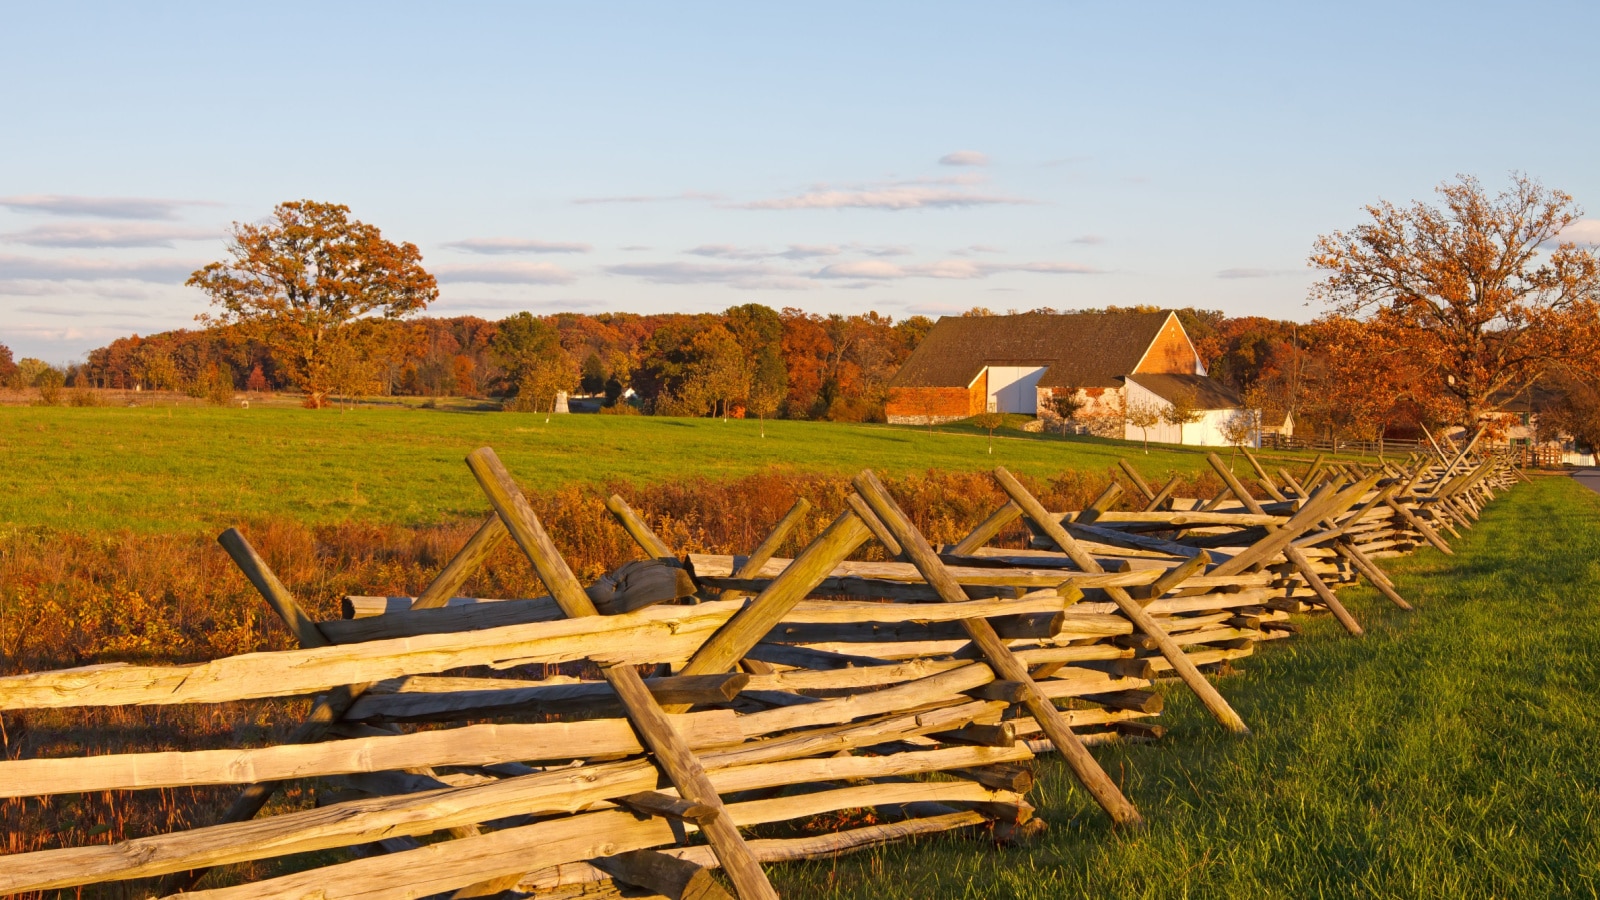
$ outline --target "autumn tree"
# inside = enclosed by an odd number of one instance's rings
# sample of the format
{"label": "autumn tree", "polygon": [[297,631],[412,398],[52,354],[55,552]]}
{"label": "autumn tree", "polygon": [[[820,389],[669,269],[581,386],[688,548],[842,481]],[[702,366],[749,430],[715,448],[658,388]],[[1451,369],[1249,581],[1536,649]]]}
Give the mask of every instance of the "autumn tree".
{"label": "autumn tree", "polygon": [[324,407],[343,357],[371,357],[373,330],[356,327],[367,318],[397,319],[425,308],[437,295],[436,279],[422,268],[420,251],[411,243],[396,244],[383,238],[378,228],[353,219],[347,206],[305,200],[279,204],[265,223],[235,223],[228,246],[229,260],[212,263],[193,273],[186,283],[205,291],[221,312],[198,317],[207,324],[233,324],[270,346],[281,368],[305,393],[307,407]]}
{"label": "autumn tree", "polygon": [[691,343],[692,359],[686,369],[684,382],[679,399],[697,415],[709,414],[727,419],[732,404],[745,399],[751,387],[751,373],[748,359],[738,341],[726,327],[719,325],[697,334]]}
{"label": "autumn tree", "polygon": [[1148,430],[1162,421],[1162,408],[1148,400],[1141,398],[1127,403],[1124,408],[1124,416],[1128,424],[1141,430],[1143,437],[1144,453],[1148,456]]}
{"label": "autumn tree", "polygon": [[1183,390],[1175,393],[1169,400],[1168,405],[1161,409],[1159,414],[1160,420],[1179,429],[1179,445],[1185,444],[1184,426],[1200,421],[1204,412],[1198,408],[1196,396],[1190,391]]}
{"label": "autumn tree", "polygon": [[1004,414],[996,411],[987,411],[971,417],[971,422],[981,428],[986,430],[988,434],[988,453],[992,455],[994,432],[1005,423]]}
{"label": "autumn tree", "polygon": [[776,345],[769,345],[758,357],[751,377],[747,400],[747,408],[758,416],[761,437],[765,437],[764,426],[765,419],[776,414],[786,396],[788,388],[786,369]]}
{"label": "autumn tree", "polygon": [[1257,409],[1236,409],[1224,419],[1220,426],[1221,434],[1233,449],[1234,453],[1230,457],[1230,464],[1239,448],[1251,443],[1259,427]]}
{"label": "autumn tree", "polygon": [[1543,437],[1553,437],[1563,434],[1574,439],[1578,446],[1593,451],[1600,448],[1600,380],[1573,374],[1563,374],[1554,383],[1556,398],[1554,403],[1538,414],[1538,423]]}
{"label": "autumn tree", "polygon": [[1061,430],[1064,437],[1071,421],[1086,406],[1086,399],[1081,396],[1079,388],[1074,386],[1052,388],[1048,400],[1049,408],[1061,421]]}
{"label": "autumn tree", "polygon": [[1517,174],[1508,189],[1491,197],[1474,177],[1462,176],[1437,188],[1443,205],[1436,207],[1419,201],[1406,208],[1384,201],[1366,208],[1369,220],[1347,232],[1340,231],[1318,238],[1309,263],[1328,274],[1312,293],[1343,315],[1365,320],[1415,357],[1425,391],[1446,399],[1451,422],[1470,425],[1497,407],[1497,398],[1513,395],[1552,368],[1590,358],[1596,353],[1600,294],[1600,262],[1595,251],[1559,237],[1583,215],[1570,196]]}
{"label": "autumn tree", "polygon": [[491,354],[504,375],[504,393],[510,398],[506,408],[518,411],[552,411],[558,392],[570,390],[577,382],[577,372],[570,355],[562,345],[555,327],[527,312],[519,312],[501,321],[490,343]]}
{"label": "autumn tree", "polygon": [[17,370],[11,349],[4,344],[0,344],[0,386],[5,386],[10,384]]}
{"label": "autumn tree", "polygon": [[580,388],[586,395],[592,396],[599,394],[603,391],[606,380],[606,373],[603,361],[597,352],[592,351],[584,358],[581,369]]}

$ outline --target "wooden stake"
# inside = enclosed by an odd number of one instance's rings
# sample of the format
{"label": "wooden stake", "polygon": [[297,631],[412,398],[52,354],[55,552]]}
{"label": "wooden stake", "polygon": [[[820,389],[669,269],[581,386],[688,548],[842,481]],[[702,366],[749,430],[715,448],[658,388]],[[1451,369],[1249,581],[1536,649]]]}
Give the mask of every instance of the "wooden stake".
{"label": "wooden stake", "polygon": [[[1117,824],[1126,826],[1142,825],[1140,814],[1094,759],[1051,700],[1033,680],[1023,665],[983,618],[962,621],[974,646],[990,664],[999,678],[1024,684],[1029,692],[1026,705],[1084,787]],[[964,602],[967,598],[922,535],[918,532],[872,472],[868,469],[852,480],[857,491],[895,536],[919,571],[945,602]]]}
{"label": "wooden stake", "polygon": [[[1198,670],[1181,648],[1125,589],[1111,586],[1104,591],[1136,628],[1154,640],[1163,655],[1186,684],[1223,726],[1236,733],[1247,734],[1248,727],[1215,688]],[[1081,569],[1087,572],[1104,571],[1095,559],[1079,547],[1078,543],[1006,469],[997,466],[993,474],[1004,491],[1023,509],[1025,515],[1044,531]]]}
{"label": "wooden stake", "polygon": [[611,495],[605,504],[623,527],[649,557],[675,561],[676,557],[669,545],[657,535],[619,495]]}
{"label": "wooden stake", "polygon": [[[702,766],[650,694],[636,668],[629,664],[606,665],[601,659],[603,676],[619,697],[642,741],[651,749],[658,764],[683,798],[711,808],[716,814],[700,825],[743,900],[775,900],[778,896],[739,833]],[[529,558],[553,597],[570,617],[597,616],[598,612],[542,527],[520,490],[491,449],[481,448],[470,453],[466,461],[516,541]]]}
{"label": "wooden stake", "polygon": [[508,533],[497,514],[488,518],[474,533],[463,547],[413,602],[411,609],[430,609],[446,606],[504,540]]}

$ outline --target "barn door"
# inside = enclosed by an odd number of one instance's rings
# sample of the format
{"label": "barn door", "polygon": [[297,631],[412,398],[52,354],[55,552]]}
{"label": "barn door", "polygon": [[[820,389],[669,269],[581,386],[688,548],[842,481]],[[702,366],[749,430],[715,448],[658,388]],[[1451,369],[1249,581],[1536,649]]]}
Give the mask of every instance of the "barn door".
{"label": "barn door", "polygon": [[988,383],[990,406],[994,411],[1037,415],[1037,384],[1046,369],[1041,366],[989,366],[988,371]]}

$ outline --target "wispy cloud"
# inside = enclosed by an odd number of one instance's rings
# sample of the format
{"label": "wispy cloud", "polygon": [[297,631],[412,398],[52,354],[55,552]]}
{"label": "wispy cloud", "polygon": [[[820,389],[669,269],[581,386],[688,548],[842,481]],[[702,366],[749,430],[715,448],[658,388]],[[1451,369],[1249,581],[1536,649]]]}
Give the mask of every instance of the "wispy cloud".
{"label": "wispy cloud", "polygon": [[716,201],[721,199],[720,195],[703,192],[689,191],[667,195],[632,195],[585,197],[573,199],[572,203],[581,205],[594,204],[632,204],[689,201]]}
{"label": "wispy cloud", "polygon": [[772,250],[760,247],[746,247],[724,244],[707,244],[683,251],[688,254],[710,258],[740,260],[754,260],[779,258],[793,260],[802,260],[838,256],[846,250],[838,245],[789,245],[785,250]]}
{"label": "wispy cloud", "polygon": [[1092,234],[1086,234],[1073,239],[1069,242],[1074,244],[1089,245],[1100,245],[1106,243],[1106,238],[1100,235]]}
{"label": "wispy cloud", "polygon": [[958,249],[951,251],[952,255],[959,256],[970,256],[976,254],[993,254],[1006,252],[1001,248],[983,244],[974,244],[967,247]]}
{"label": "wispy cloud", "polygon": [[469,238],[444,243],[440,246],[472,253],[490,255],[587,253],[592,251],[592,246],[586,243],[545,241],[541,240],[513,238]]}
{"label": "wispy cloud", "polygon": [[882,260],[847,261],[826,266],[814,273],[814,277],[821,279],[855,279],[888,280],[912,278],[925,278],[967,280],[985,278],[995,275],[1020,272],[1025,273],[1071,275],[1098,274],[1101,270],[1083,264],[1060,262],[983,262],[966,259],[949,259],[926,263],[902,265]]}
{"label": "wispy cloud", "polygon": [[464,283],[542,285],[568,284],[577,279],[574,274],[554,264],[538,262],[502,262],[465,265],[436,265],[430,269],[441,283]]}
{"label": "wispy cloud", "polygon": [[162,283],[181,283],[204,262],[177,260],[139,260],[129,261],[75,258],[45,258],[5,255],[0,255],[0,280],[43,280],[47,281],[80,280],[84,281],[122,279]]}
{"label": "wispy cloud", "polygon": [[996,205],[1031,204],[1032,200],[959,187],[948,187],[915,183],[899,183],[859,189],[836,189],[820,187],[792,196],[737,204],[738,208],[761,210],[840,209],[852,208],[897,211],[916,209],[944,209]]}
{"label": "wispy cloud", "polygon": [[224,231],[219,228],[188,228],[156,224],[111,222],[107,223],[79,223],[39,226],[22,231],[0,234],[0,240],[32,246],[54,248],[172,248],[177,241],[209,240],[224,237]]}
{"label": "wispy cloud", "polygon": [[1285,270],[1277,270],[1258,268],[1229,268],[1217,272],[1216,277],[1223,279],[1255,279],[1276,277],[1295,273]]}
{"label": "wispy cloud", "polygon": [[679,262],[660,262],[656,263],[621,264],[605,267],[609,274],[636,278],[656,284],[688,285],[693,284],[719,284],[746,289],[803,290],[814,286],[807,278],[766,263],[754,262],[738,262],[722,264]]}
{"label": "wispy cloud", "polygon": [[0,205],[16,212],[39,213],[64,216],[122,219],[161,220],[175,219],[180,209],[187,206],[212,205],[208,203],[157,198],[123,197],[95,197],[64,195],[17,195],[0,198]]}
{"label": "wispy cloud", "polygon": [[979,151],[963,150],[949,153],[939,158],[938,163],[945,166],[986,166],[990,163],[987,155]]}

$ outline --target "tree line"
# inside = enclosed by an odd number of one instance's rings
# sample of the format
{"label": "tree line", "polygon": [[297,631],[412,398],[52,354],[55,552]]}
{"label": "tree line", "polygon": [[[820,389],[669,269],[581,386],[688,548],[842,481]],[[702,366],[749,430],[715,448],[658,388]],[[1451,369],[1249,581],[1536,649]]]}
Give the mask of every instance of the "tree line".
{"label": "tree line", "polygon": [[[297,200],[279,205],[267,221],[235,225],[227,259],[203,267],[188,280],[213,300],[203,328],[118,339],[67,371],[0,352],[0,382],[178,390],[218,399],[235,390],[299,390],[310,407],[337,395],[455,395],[498,399],[509,410],[549,410],[560,391],[598,396],[616,413],[881,421],[888,382],[933,324],[924,316],[824,315],[747,303],[707,314],[515,314],[500,320],[418,317],[438,292],[414,244],[391,242],[340,205]],[[1310,324],[1186,307],[1177,311],[1212,376],[1238,391],[1268,426],[1292,417],[1298,430],[1366,440],[1407,427],[1511,421],[1508,410],[1535,409],[1542,421],[1593,446],[1600,439],[1600,260],[1593,249],[1562,238],[1583,215],[1571,196],[1515,174],[1508,189],[1494,195],[1466,176],[1439,186],[1440,205],[1374,203],[1359,226],[1318,237],[1308,263],[1323,275],[1311,294],[1327,311]],[[995,314],[979,306],[966,315]]]}

